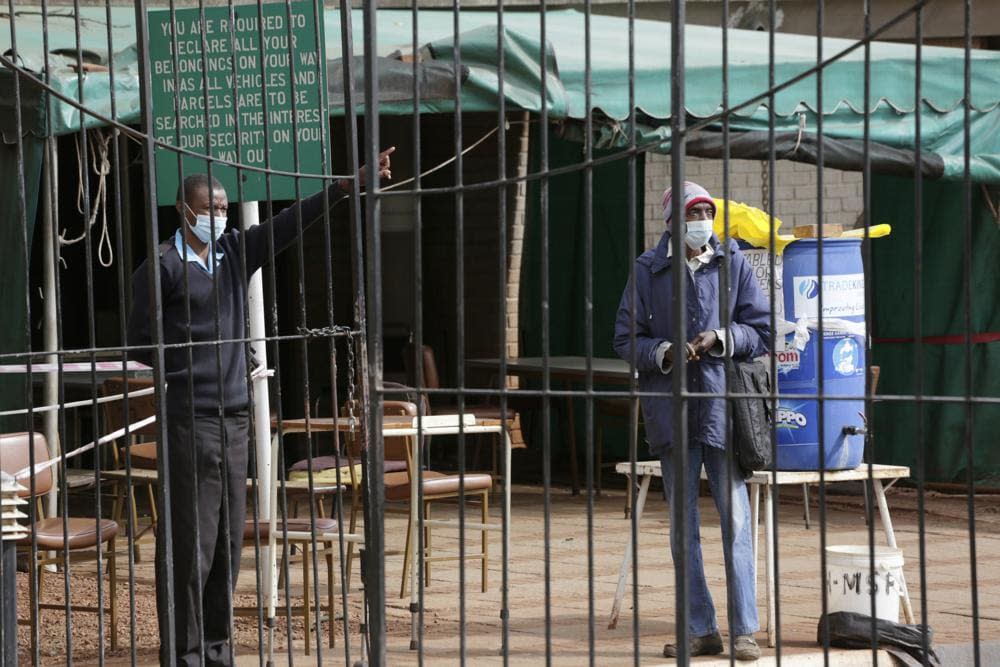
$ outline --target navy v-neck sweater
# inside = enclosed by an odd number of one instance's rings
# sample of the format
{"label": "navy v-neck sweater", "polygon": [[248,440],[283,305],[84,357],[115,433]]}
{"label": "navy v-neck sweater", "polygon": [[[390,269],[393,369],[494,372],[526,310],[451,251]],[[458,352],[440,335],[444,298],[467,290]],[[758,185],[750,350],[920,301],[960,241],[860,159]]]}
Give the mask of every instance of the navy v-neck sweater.
{"label": "navy v-neck sweater", "polygon": [[[233,229],[221,235],[216,246],[224,254],[211,275],[195,262],[185,261],[178,253],[172,237],[158,247],[164,343],[171,346],[164,350],[164,373],[167,384],[167,408],[169,414],[188,415],[192,397],[195,416],[205,416],[242,411],[248,408],[246,343],[233,341],[245,338],[247,311],[245,279],[269,260],[268,237],[273,229],[276,253],[290,244],[297,235],[297,209],[301,209],[303,229],[323,217],[324,193],[320,192],[280,212],[270,220],[243,232]],[[138,267],[133,277],[133,304],[128,321],[128,345],[148,347],[130,353],[129,357],[152,364],[150,321],[149,259]],[[330,205],[345,199],[344,194],[336,185],[328,189]],[[246,247],[245,275],[241,268],[241,246]]]}

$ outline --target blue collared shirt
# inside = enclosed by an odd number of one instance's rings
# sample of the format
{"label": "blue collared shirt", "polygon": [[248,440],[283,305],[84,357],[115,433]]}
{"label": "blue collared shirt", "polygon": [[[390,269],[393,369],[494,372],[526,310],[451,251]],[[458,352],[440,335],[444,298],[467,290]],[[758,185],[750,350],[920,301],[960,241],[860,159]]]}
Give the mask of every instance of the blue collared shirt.
{"label": "blue collared shirt", "polygon": [[[193,248],[185,243],[183,235],[179,227],[175,234],[175,247],[179,255],[183,260],[186,256],[187,262],[196,262],[199,266],[210,275],[213,273],[215,265],[221,262],[224,254],[215,243],[214,261],[210,264],[203,262],[201,258]],[[187,253],[185,256],[185,244]]]}

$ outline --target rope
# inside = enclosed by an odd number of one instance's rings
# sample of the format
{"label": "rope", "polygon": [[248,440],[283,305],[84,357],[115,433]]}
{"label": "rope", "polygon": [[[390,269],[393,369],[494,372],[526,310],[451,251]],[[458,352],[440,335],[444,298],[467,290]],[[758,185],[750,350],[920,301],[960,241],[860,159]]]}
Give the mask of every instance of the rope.
{"label": "rope", "polygon": [[998,226],[1000,226],[1000,212],[992,200],[988,189],[985,184],[981,184],[982,193],[985,201]]}
{"label": "rope", "polygon": [[[82,241],[94,225],[99,213],[102,219],[102,227],[98,249],[98,258],[100,265],[107,269],[112,266],[114,257],[108,228],[107,211],[107,177],[111,170],[111,165],[108,158],[109,144],[114,132],[104,133],[101,128],[90,130],[92,140],[88,142],[90,154],[90,167],[98,179],[98,189],[92,203],[91,214],[87,220],[82,233],[76,238],[66,239],[66,229],[59,233],[60,246],[68,246]],[[84,216],[83,200],[88,195],[84,191],[83,173],[87,167],[79,135],[75,142],[78,170],[77,211]]]}
{"label": "rope", "polygon": [[795,145],[791,151],[791,155],[794,155],[800,147],[801,141],[804,131],[806,127],[806,116],[804,112],[801,112],[798,117],[798,132]]}
{"label": "rope", "polygon": [[[492,129],[475,142],[467,147],[460,153],[423,172],[418,175],[422,178],[441,169],[457,160],[459,155],[464,156],[469,152],[476,148],[491,136],[499,131],[500,125]],[[381,192],[392,190],[415,181],[417,177],[412,177],[380,189]]]}

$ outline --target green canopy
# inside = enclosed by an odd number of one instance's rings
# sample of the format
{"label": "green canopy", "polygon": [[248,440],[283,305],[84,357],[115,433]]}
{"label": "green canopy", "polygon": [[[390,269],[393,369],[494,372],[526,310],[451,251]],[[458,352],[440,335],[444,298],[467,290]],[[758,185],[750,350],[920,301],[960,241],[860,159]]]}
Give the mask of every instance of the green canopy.
{"label": "green canopy", "polygon": [[[974,394],[995,397],[1000,390],[991,362],[997,360],[995,277],[1000,242],[993,217],[995,193],[977,186],[973,195],[974,257],[966,257],[959,226],[962,217],[965,127],[964,50],[924,46],[921,53],[921,101],[916,100],[916,48],[907,44],[872,43],[870,69],[872,103],[864,104],[865,53],[858,47],[824,68],[820,99],[814,68],[818,44],[827,59],[856,46],[850,40],[774,34],[774,80],[778,86],[804,75],[776,92],[772,109],[758,98],[769,87],[769,34],[729,30],[729,107],[733,109],[729,147],[731,156],[759,160],[773,150],[779,159],[815,161],[821,142],[827,167],[859,170],[866,150],[873,163],[873,219],[895,222],[894,238],[873,245],[874,351],[888,394],[914,393],[912,302],[898,297],[914,283],[911,246],[918,232],[904,224],[912,218],[914,167],[935,184],[924,189],[924,243],[934,260],[924,263],[924,336],[938,337],[927,342],[924,387],[928,394],[961,396],[965,347],[950,341],[963,331],[960,267],[973,262],[973,289]],[[627,144],[633,117],[638,141],[652,151],[670,148],[670,25],[641,19],[632,26],[635,60],[629,63],[630,23],[624,18],[590,16],[591,53],[589,94],[585,53],[586,17],[577,11],[507,11],[501,29],[495,12],[461,11],[457,38],[451,11],[419,10],[416,27],[410,10],[379,10],[377,17],[380,113],[407,115],[413,112],[411,64],[397,58],[419,44],[422,113],[450,112],[453,108],[451,81],[460,80],[463,111],[495,111],[499,102],[498,43],[504,51],[503,92],[508,108],[538,112],[545,107],[551,120],[563,123],[562,137],[581,138],[588,112],[593,121],[595,149],[615,149]],[[15,13],[17,54],[12,57],[10,15],[0,18],[0,53],[38,77],[44,76],[43,36],[48,40],[51,87],[70,101],[81,98],[89,111],[133,125],[139,121],[139,92],[134,10],[111,8],[110,34],[105,8],[81,8],[78,21],[70,7],[51,8],[46,22],[36,8]],[[965,460],[964,407],[959,403],[928,406],[924,415],[930,480],[963,480],[971,465],[978,480],[1000,480],[1000,460],[993,442],[1000,425],[1000,412],[991,405],[976,405],[970,461]],[[721,155],[720,121],[712,117],[722,109],[722,30],[690,25],[685,30],[685,109],[691,121],[704,124],[689,137],[688,152],[708,158]],[[976,50],[971,52],[970,167],[974,182],[1000,185],[1000,53]],[[106,122],[54,97],[47,114],[40,86],[20,80],[28,220],[34,220],[41,153],[39,137],[64,134]],[[896,403],[876,408],[879,461],[914,464],[912,407]],[[325,12],[330,114],[344,114],[339,10]],[[0,131],[6,144],[16,143],[16,96],[12,70],[0,67]],[[363,20],[358,11],[352,13],[357,89],[362,91]],[[0,257],[12,276],[24,275],[25,249],[11,242]],[[0,173],[17,174],[16,150],[0,153]],[[107,66],[111,71],[76,72],[78,47],[88,63]],[[7,178],[2,200],[19,204],[16,178]],[[23,335],[16,326],[2,353],[23,349]],[[13,323],[24,322],[20,303],[11,303],[4,315]],[[620,221],[609,214],[605,234],[622,239]],[[3,403],[24,392],[10,383],[0,388]],[[862,144],[867,115],[872,143]],[[21,238],[7,216],[8,237]],[[576,184],[563,178],[570,200]],[[568,159],[574,152],[569,144],[559,144]],[[607,274],[617,264],[594,265]],[[919,144],[923,160],[916,166],[915,150]]]}
{"label": "green canopy", "polygon": [[[547,63],[546,103],[551,120],[583,120],[592,109],[600,146],[611,148],[625,143],[631,91],[641,140],[668,150],[670,105],[670,24],[646,20],[634,21],[634,63],[629,63],[629,21],[618,17],[591,16],[590,93],[586,90],[585,15],[572,9],[545,13],[545,49],[541,39],[542,16],[535,11],[505,13],[502,32],[495,12],[462,11],[456,38],[453,15],[451,11],[421,10],[415,26],[410,10],[378,11],[377,47],[380,58],[411,52],[415,34],[424,57],[463,65],[462,106],[465,111],[491,111],[498,107],[497,45],[502,43],[505,63],[504,94],[509,108],[538,112],[542,107],[542,62]],[[916,52],[914,45],[876,42],[871,45],[870,81],[873,99],[869,111],[873,142],[901,149],[915,149],[915,110],[920,109],[923,151],[941,160],[943,168],[932,176],[951,180],[962,176],[964,50],[924,46],[921,55],[921,104],[915,100]],[[52,88],[71,99],[78,100],[81,81],[85,105],[101,116],[112,117],[110,88],[114,79],[115,116],[122,122],[136,124],[140,112],[134,10],[116,7],[111,10],[110,39],[105,8],[80,8],[80,45],[86,61],[110,66],[111,72],[76,73],[77,24],[71,8],[52,8],[44,25],[41,13],[16,13],[17,64],[40,75],[44,68],[43,27],[49,43]],[[758,97],[767,89],[769,53],[767,32],[729,30],[729,106],[735,109],[733,130],[766,129],[772,116],[778,131],[799,132],[801,115],[806,121],[805,132],[816,132],[816,114],[823,112],[825,138],[860,140],[863,133],[865,53],[858,47],[824,68],[821,110],[814,74],[777,91],[772,112]],[[972,50],[971,82],[973,179],[1000,184],[1000,52]],[[685,109],[692,118],[710,118],[722,108],[722,32],[720,28],[692,25],[685,28]],[[58,135],[103,122],[60,100],[54,100],[51,121],[47,124],[38,87],[22,84],[22,103],[28,110],[22,121],[27,132]],[[775,35],[774,80],[780,86],[815,67],[818,40],[813,37],[780,33]],[[383,82],[388,102],[379,108],[384,113],[409,114],[413,105],[390,87],[409,88],[398,76]],[[328,58],[340,60],[340,11],[328,9],[325,15]],[[853,40],[826,38],[821,41],[824,59],[857,46]],[[448,112],[454,103],[446,97],[429,95],[422,103],[422,112]],[[0,108],[15,106],[10,71],[0,78]],[[356,10],[352,17],[356,55],[363,55],[362,14]],[[8,144],[13,140],[13,114],[1,114],[0,127]],[[0,50],[10,49],[10,25],[0,28]],[[343,114],[343,107],[330,103],[332,114]],[[342,86],[335,76],[330,78],[331,89]],[[342,99],[331,91],[331,102]]]}

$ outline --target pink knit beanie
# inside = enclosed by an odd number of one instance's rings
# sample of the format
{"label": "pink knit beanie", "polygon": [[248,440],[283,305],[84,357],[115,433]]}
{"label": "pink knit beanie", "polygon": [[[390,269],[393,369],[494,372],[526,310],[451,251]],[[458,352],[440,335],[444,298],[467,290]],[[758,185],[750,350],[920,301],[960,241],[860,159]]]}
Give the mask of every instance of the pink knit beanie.
{"label": "pink knit beanie", "polygon": [[[686,211],[694,205],[698,203],[707,202],[712,206],[713,216],[715,212],[715,204],[711,196],[707,190],[694,182],[684,181],[684,210]],[[672,188],[667,188],[664,192],[662,201],[663,211],[663,215],[665,222],[669,223],[672,215]]]}

